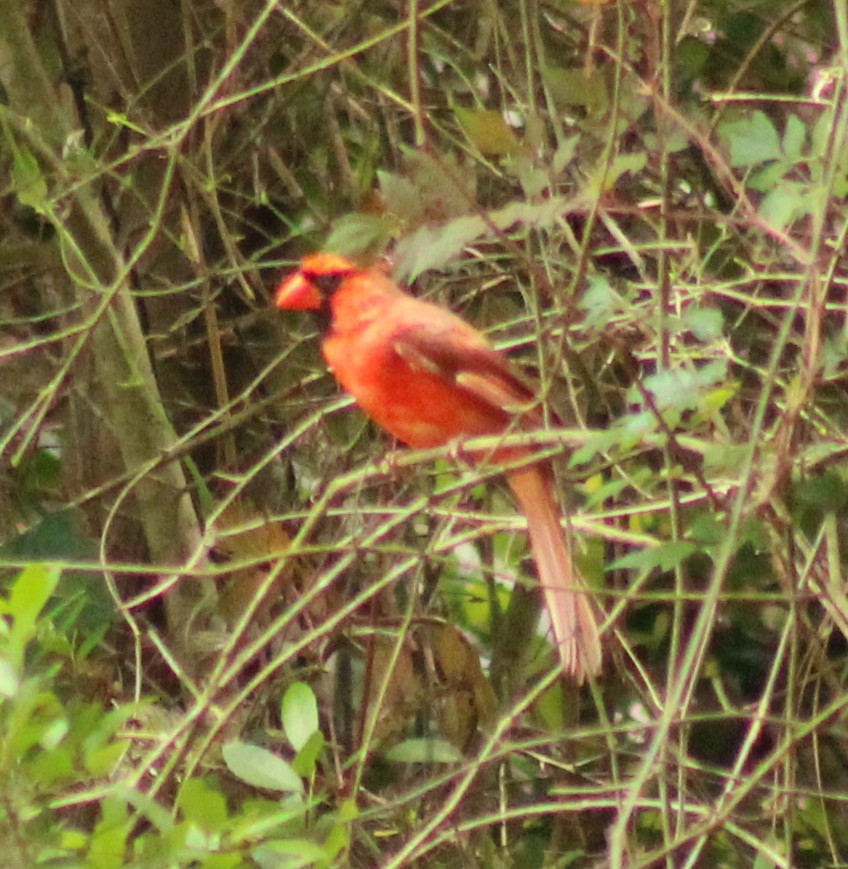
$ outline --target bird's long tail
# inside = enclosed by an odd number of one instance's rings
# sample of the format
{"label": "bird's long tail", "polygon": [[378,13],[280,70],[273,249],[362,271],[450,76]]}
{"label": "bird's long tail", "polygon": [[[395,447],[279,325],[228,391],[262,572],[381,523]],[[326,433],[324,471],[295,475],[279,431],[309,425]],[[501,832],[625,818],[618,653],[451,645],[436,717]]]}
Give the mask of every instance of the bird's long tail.
{"label": "bird's long tail", "polygon": [[508,482],[528,521],[529,535],[545,600],[553,627],[554,639],[558,649],[564,671],[581,685],[587,677],[597,676],[601,670],[602,654],[594,606],[589,591],[573,565],[566,538],[560,523],[560,512],[555,494],[553,476],[548,466],[534,465],[509,472]]}

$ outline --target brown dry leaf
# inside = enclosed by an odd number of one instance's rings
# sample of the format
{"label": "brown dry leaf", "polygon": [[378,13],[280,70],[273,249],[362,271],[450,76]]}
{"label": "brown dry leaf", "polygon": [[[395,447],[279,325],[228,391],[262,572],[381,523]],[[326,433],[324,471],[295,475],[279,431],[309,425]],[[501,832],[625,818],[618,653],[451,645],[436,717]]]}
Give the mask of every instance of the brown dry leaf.
{"label": "brown dry leaf", "polygon": [[[415,666],[414,655],[407,638],[394,663],[394,668],[388,676],[389,681],[384,693],[373,733],[374,743],[382,747],[398,740],[425,706],[427,697],[422,677]],[[370,660],[368,670],[370,676],[366,691],[366,703],[362,711],[363,716],[370,715],[373,705],[382,691],[385,678],[395,652],[396,638],[385,635],[375,635],[369,641]]]}
{"label": "brown dry leaf", "polygon": [[566,111],[582,107],[590,118],[603,118],[609,110],[611,100],[608,83],[604,72],[599,70],[587,70],[582,67],[567,67],[553,64],[544,64],[541,70],[542,76],[549,93],[557,106]]}
{"label": "brown dry leaf", "polygon": [[466,750],[477,731],[488,727],[495,715],[496,701],[492,688],[480,665],[479,654],[466,636],[456,626],[446,623],[431,623],[424,628],[438,684],[438,701],[435,705],[437,718],[443,736],[460,750]]}
{"label": "brown dry leaf", "polygon": [[[214,551],[223,560],[246,564],[242,567],[235,567],[225,578],[220,600],[221,610],[229,625],[237,622],[266,581],[272,561],[278,557],[290,546],[291,540],[279,522],[270,522],[249,502],[242,500],[232,502],[219,516],[217,526],[219,534]],[[267,617],[270,604],[293,582],[293,571],[288,565],[275,579],[266,591],[263,599],[256,612],[259,619]]]}
{"label": "brown dry leaf", "polygon": [[420,717],[435,720],[443,737],[461,751],[467,750],[479,729],[486,729],[494,718],[496,706],[495,696],[480,664],[478,652],[463,633],[453,625],[432,620],[420,623],[405,640],[389,675],[387,670],[395,653],[396,637],[381,634],[368,639],[370,658],[368,669],[370,681],[366,689],[367,704],[362,714],[368,715],[388,678],[373,735],[375,745],[383,749],[410,735],[410,729]]}
{"label": "brown dry leaf", "polygon": [[456,106],[455,113],[457,120],[468,139],[483,155],[497,157],[511,156],[520,150],[521,144],[514,130],[506,121],[500,112],[492,110],[471,110]]}

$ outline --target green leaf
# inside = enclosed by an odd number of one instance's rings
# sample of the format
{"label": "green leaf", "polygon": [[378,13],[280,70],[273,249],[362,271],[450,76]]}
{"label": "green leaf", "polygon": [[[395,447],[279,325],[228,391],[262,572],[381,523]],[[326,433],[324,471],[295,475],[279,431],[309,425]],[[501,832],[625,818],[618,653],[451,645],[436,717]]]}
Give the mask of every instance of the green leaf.
{"label": "green leaf", "polygon": [[319,731],[315,731],[299,751],[293,761],[292,765],[297,774],[306,778],[312,776],[315,770],[318,758],[325,744],[323,734]]}
{"label": "green leaf", "polygon": [[492,233],[492,226],[503,232],[517,226],[524,228],[543,228],[553,225],[566,211],[566,201],[560,197],[551,197],[540,202],[531,203],[518,201],[488,213],[488,222],[478,215],[465,215],[451,220],[437,227],[422,227],[401,241],[394,250],[394,275],[398,280],[410,282],[429,269],[440,268],[457,255],[471,242]]}
{"label": "green leaf", "polygon": [[17,578],[12,588],[9,599],[9,612],[15,620],[23,623],[34,624],[56,587],[61,573],[60,568],[34,564],[24,569]]}
{"label": "green leaf", "polygon": [[114,784],[114,792],[120,795],[128,805],[132,807],[135,815],[143,817],[153,826],[160,835],[171,834],[176,827],[170,810],[165,805],[149,794],[136,788]]}
{"label": "green leaf", "polygon": [[375,257],[382,253],[391,237],[391,226],[387,218],[381,215],[357,213],[346,214],[334,222],[333,229],[325,243],[326,249],[344,255],[353,257],[360,256],[364,258]]}
{"label": "green leaf", "polygon": [[550,179],[547,170],[536,165],[534,160],[526,154],[518,154],[511,162],[510,170],[518,178],[523,194],[529,199],[534,199],[540,196],[549,187]]}
{"label": "green leaf", "polygon": [[300,682],[295,682],[289,687],[284,696],[281,705],[281,717],[283,728],[290,743],[298,751],[304,746],[309,739],[318,729],[318,710],[315,695],[309,686]]}
{"label": "green leaf", "polygon": [[342,802],[333,819],[335,821],[325,841],[324,847],[329,859],[337,857],[350,843],[350,822],[359,818],[359,810],[354,800],[348,799]]}
{"label": "green leaf", "polygon": [[708,344],[721,338],[723,331],[724,319],[721,311],[715,308],[689,307],[684,313],[682,319],[685,326],[698,340]]}
{"label": "green leaf", "polygon": [[771,162],[766,164],[761,168],[753,171],[748,175],[747,183],[749,188],[758,192],[767,193],[773,190],[778,185],[782,183],[789,170],[785,163],[781,162]]}
{"label": "green leaf", "polygon": [[466,245],[480,237],[486,229],[486,224],[482,218],[476,215],[457,218],[439,227],[432,228],[427,226],[421,227],[398,244],[394,253],[394,277],[409,283],[429,269],[440,268],[461,252]]}
{"label": "green leaf", "polygon": [[126,113],[115,111],[107,111],[107,121],[114,125],[128,129],[145,137],[150,135],[149,131],[144,130],[144,128],[131,121]]}
{"label": "green leaf", "polygon": [[848,485],[841,475],[834,471],[828,471],[822,474],[808,478],[797,486],[795,492],[795,498],[799,504],[827,513],[844,514],[848,505]]}
{"label": "green leaf", "polygon": [[623,416],[607,429],[594,432],[591,437],[581,447],[574,451],[569,461],[569,467],[577,467],[587,463],[598,455],[616,448],[623,450],[631,449],[641,441],[644,435],[654,432],[657,426],[656,419],[650,411],[642,411]]}
{"label": "green leaf", "polygon": [[579,304],[580,309],[585,312],[585,327],[606,328],[613,314],[623,308],[623,300],[604,275],[591,275],[588,279],[588,285],[581,298]]}
{"label": "green leaf", "polygon": [[121,869],[126,865],[125,861],[128,835],[136,823],[136,819],[130,818],[124,801],[112,796],[107,796],[101,803],[102,816],[94,828],[85,865],[89,869]]}
{"label": "green leaf", "polygon": [[60,568],[34,564],[21,571],[14,583],[8,601],[8,612],[13,618],[12,628],[9,633],[8,648],[10,661],[17,669],[22,665],[26,646],[35,634],[37,620],[59,581],[61,573]]}
{"label": "green leaf", "polygon": [[412,738],[404,741],[388,749],[384,754],[384,758],[389,761],[401,763],[452,763],[461,761],[463,757],[460,751],[449,742],[438,739]]}
{"label": "green leaf", "polygon": [[309,809],[300,794],[290,793],[273,799],[255,797],[244,800],[240,807],[240,812],[232,817],[232,829],[227,838],[235,845],[244,844],[274,835],[283,829],[289,835],[300,834],[306,827],[305,818]]}
{"label": "green leaf", "polygon": [[252,849],[250,856],[261,869],[297,869],[317,864],[324,866],[328,863],[326,850],[310,840],[282,839],[277,841],[266,842]]}
{"label": "green leaf", "polygon": [[5,656],[0,656],[0,696],[10,699],[16,695],[20,684],[18,674],[18,668]]}
{"label": "green leaf", "polygon": [[67,718],[56,718],[46,727],[39,741],[42,748],[48,751],[50,751],[59,745],[68,733],[69,729],[69,724]]}
{"label": "green leaf", "polygon": [[204,779],[192,778],[185,782],[181,787],[177,801],[178,806],[184,819],[194,824],[203,830],[209,832],[218,832],[223,830],[229,819],[226,799],[219,791],[214,788]]}
{"label": "green leaf", "polygon": [[22,757],[33,748],[40,745],[43,739],[55,720],[60,719],[64,720],[66,716],[65,710],[58,698],[52,691],[41,689],[42,681],[37,678],[30,678],[20,682],[13,713],[6,722],[4,736],[5,750],[13,756]]}
{"label": "green leaf", "polygon": [[91,766],[92,771],[96,768],[102,773],[107,771],[126,747],[125,739],[115,739],[117,733],[126,723],[138,713],[138,706],[127,704],[110,710],[104,714],[97,706],[89,712],[90,720],[83,743],[85,763]]}
{"label": "green leaf", "polygon": [[30,782],[37,783],[41,786],[50,786],[59,782],[79,782],[79,769],[76,754],[72,747],[66,744],[37,754],[26,765],[26,773]]}
{"label": "green leaf", "polygon": [[725,406],[731,399],[737,395],[738,389],[736,384],[732,384],[722,385],[704,394],[700,399],[698,403],[698,411],[702,418],[713,419]]}
{"label": "green leaf", "polygon": [[497,229],[505,231],[514,227],[543,229],[551,226],[566,212],[566,201],[561,197],[551,197],[538,202],[529,202],[519,201],[513,202],[502,208],[489,212],[489,220]]}
{"label": "green leaf", "polygon": [[286,761],[264,748],[241,742],[231,742],[224,745],[222,751],[224,760],[231,773],[245,783],[258,787],[285,792],[302,793],[304,789],[302,780]]}
{"label": "green leaf", "polygon": [[680,541],[668,541],[657,546],[630,553],[615,561],[606,570],[611,570],[623,568],[647,571],[657,568],[663,571],[668,571],[674,569],[690,555],[700,548],[689,541],[678,540]]}
{"label": "green leaf", "polygon": [[799,218],[808,213],[809,209],[807,200],[808,186],[786,181],[779,185],[773,188],[763,199],[758,210],[760,215],[764,222],[777,231],[783,231]]}
{"label": "green leaf", "polygon": [[722,542],[727,534],[726,524],[714,515],[710,513],[700,513],[690,523],[687,536],[703,545],[716,545]]}
{"label": "green leaf", "polygon": [[778,132],[769,118],[763,111],[756,111],[749,117],[727,122],[721,125],[719,129],[720,134],[725,140],[730,152],[730,164],[735,167],[752,167],[771,160],[779,160],[784,156]]}
{"label": "green leaf", "polygon": [[[761,850],[757,854],[752,866],[752,869],[773,869],[776,865],[774,858],[770,856]],[[776,854],[781,852],[780,845],[774,848]]]}
{"label": "green leaf", "polygon": [[697,408],[701,397],[708,391],[723,383],[727,375],[727,360],[717,359],[698,368],[680,367],[669,369],[645,378],[645,388],[653,393],[658,408],[663,411],[672,410],[680,411]]}
{"label": "green leaf", "polygon": [[794,162],[799,162],[803,157],[803,149],[806,139],[806,127],[804,123],[798,116],[793,114],[788,117],[785,128],[782,143],[782,149],[785,156]]}
{"label": "green leaf", "polygon": [[403,223],[415,221],[419,223],[423,205],[423,193],[420,186],[415,184],[411,179],[400,174],[379,169],[376,174],[381,198],[387,212]]}
{"label": "green leaf", "polygon": [[717,443],[709,444],[704,451],[704,472],[708,478],[727,476],[733,477],[743,470],[751,448],[747,443]]}
{"label": "green leaf", "polygon": [[17,142],[13,149],[12,180],[14,192],[21,204],[29,207],[39,214],[45,214],[47,210],[48,187],[38,161],[29,149]]}
{"label": "green leaf", "polygon": [[580,140],[580,134],[575,134],[563,140],[554,153],[551,163],[552,172],[556,175],[561,174],[568,165],[574,160]]}
{"label": "green leaf", "polygon": [[200,869],[237,869],[237,867],[245,867],[243,856],[239,853],[212,853],[204,856]]}
{"label": "green leaf", "polygon": [[620,178],[625,174],[638,172],[647,165],[648,156],[646,152],[640,151],[630,153],[620,154],[615,157],[610,165],[604,165],[599,167],[592,173],[587,182],[587,189],[595,196],[613,189]]}
{"label": "green leaf", "polygon": [[586,497],[584,506],[586,510],[590,510],[608,500],[612,500],[623,491],[632,485],[631,479],[625,478],[612,478],[593,488]]}
{"label": "green leaf", "polygon": [[126,754],[127,744],[123,741],[111,743],[87,750],[84,757],[85,769],[94,777],[104,776],[112,772],[121,759]]}

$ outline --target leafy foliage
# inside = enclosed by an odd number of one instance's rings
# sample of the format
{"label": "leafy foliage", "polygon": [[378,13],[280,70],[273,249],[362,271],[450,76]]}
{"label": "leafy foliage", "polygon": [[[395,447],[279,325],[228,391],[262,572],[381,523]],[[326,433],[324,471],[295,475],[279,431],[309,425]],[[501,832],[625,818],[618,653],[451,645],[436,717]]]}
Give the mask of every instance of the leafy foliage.
{"label": "leafy foliage", "polygon": [[[10,866],[235,866],[582,865],[828,866],[848,862],[843,806],[848,774],[841,749],[848,608],[845,592],[846,248],[848,20],[840,0],[666,4],[496,2],[189,4],[144,0],[29,5],[0,2],[0,133],[1,213],[0,551],[0,841]],[[537,627],[520,525],[491,468],[471,475],[458,451],[396,452],[336,394],[307,320],[270,311],[270,292],[285,267],[320,246],[371,259],[387,253],[395,275],[479,325],[540,383],[551,425],[521,438],[558,457],[581,569],[608,615],[604,677],[580,692],[558,679],[544,625]]]}

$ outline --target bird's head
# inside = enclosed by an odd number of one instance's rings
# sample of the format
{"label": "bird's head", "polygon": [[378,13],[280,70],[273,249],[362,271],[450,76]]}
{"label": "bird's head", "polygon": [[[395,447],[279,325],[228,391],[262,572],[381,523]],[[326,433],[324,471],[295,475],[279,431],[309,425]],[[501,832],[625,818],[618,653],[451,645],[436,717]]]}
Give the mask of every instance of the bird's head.
{"label": "bird's head", "polygon": [[275,306],[280,309],[320,311],[327,305],[328,300],[345,278],[357,272],[357,267],[349,260],[337,254],[319,252],[309,255],[302,260],[299,268],[284,279],[277,288],[275,295]]}

